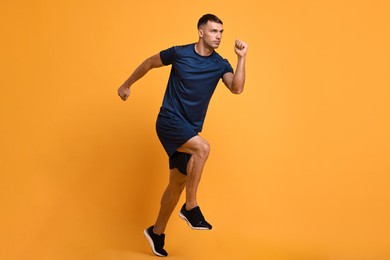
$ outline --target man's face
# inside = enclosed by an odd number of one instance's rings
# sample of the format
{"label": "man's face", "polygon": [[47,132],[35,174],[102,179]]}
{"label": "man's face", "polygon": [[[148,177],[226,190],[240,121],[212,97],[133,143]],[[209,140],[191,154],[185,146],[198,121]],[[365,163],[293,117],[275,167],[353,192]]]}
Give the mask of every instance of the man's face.
{"label": "man's face", "polygon": [[204,25],[199,28],[199,35],[202,39],[206,46],[208,46],[212,48],[218,48],[219,45],[221,41],[223,30],[223,25],[219,23],[209,21]]}

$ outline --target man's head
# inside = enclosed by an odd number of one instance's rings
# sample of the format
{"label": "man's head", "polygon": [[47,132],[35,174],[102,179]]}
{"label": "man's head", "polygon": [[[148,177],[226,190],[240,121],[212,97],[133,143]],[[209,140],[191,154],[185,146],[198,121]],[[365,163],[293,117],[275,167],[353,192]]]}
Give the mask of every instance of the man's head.
{"label": "man's head", "polygon": [[216,48],[218,48],[219,45],[222,37],[223,29],[223,24],[221,20],[216,16],[212,14],[205,14],[200,18],[198,22],[198,26],[199,40],[203,42],[207,47]]}
{"label": "man's head", "polygon": [[223,22],[216,16],[212,14],[206,14],[202,16],[199,20],[197,26],[197,27],[199,30],[201,26],[206,25],[208,21],[218,23],[222,25],[223,25]]}

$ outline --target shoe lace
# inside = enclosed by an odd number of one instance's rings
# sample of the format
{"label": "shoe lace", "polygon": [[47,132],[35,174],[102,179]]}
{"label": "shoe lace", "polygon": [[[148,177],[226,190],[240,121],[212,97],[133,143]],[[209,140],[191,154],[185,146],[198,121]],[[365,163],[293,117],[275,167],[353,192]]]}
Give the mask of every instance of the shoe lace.
{"label": "shoe lace", "polygon": [[205,221],[205,219],[199,207],[195,210],[194,209],[193,216],[196,221]]}
{"label": "shoe lace", "polygon": [[165,235],[163,234],[160,235],[156,237],[158,237],[157,241],[158,245],[161,249],[164,247],[165,241]]}

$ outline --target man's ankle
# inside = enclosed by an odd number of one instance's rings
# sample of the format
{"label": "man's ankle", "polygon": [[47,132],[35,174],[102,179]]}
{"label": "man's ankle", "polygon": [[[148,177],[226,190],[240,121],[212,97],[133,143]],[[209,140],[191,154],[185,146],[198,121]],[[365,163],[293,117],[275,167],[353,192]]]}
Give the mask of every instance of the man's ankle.
{"label": "man's ankle", "polygon": [[152,230],[153,233],[159,236],[163,233],[163,232],[157,229],[156,229],[155,225]]}
{"label": "man's ankle", "polygon": [[190,203],[186,202],[185,207],[186,210],[189,211],[194,208],[198,206],[197,203]]}

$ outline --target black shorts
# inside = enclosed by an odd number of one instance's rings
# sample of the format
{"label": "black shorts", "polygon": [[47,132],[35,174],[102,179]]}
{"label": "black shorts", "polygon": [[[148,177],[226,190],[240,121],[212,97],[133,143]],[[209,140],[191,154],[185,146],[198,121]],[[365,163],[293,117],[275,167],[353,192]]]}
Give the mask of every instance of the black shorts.
{"label": "black shorts", "polygon": [[165,110],[161,109],[159,114],[157,118],[156,127],[157,134],[161,143],[169,157],[169,165],[170,169],[177,168],[182,174],[187,175],[187,166],[188,162],[191,157],[191,154],[176,151],[176,149],[183,145],[186,142],[193,137],[199,134],[194,130],[192,126],[175,115]]}

